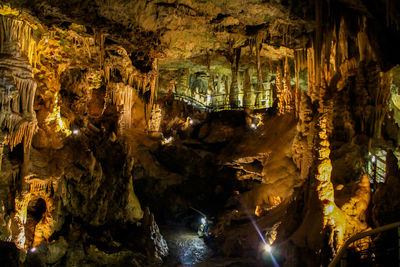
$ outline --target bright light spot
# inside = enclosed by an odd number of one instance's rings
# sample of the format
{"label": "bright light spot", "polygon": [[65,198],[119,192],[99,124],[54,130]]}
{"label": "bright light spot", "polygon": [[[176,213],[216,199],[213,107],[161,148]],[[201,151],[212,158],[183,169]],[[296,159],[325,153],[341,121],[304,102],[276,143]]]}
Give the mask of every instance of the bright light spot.
{"label": "bright light spot", "polygon": [[30,249],[31,252],[35,252],[36,250],[36,248],[34,247]]}
{"label": "bright light spot", "polygon": [[211,101],[211,96],[209,95],[208,94],[207,99],[208,102]]}
{"label": "bright light spot", "polygon": [[375,163],[376,161],[376,157],[374,155],[372,158],[372,162]]}
{"label": "bright light spot", "polygon": [[194,122],[191,118],[189,121],[190,124],[193,124]]}
{"label": "bright light spot", "polygon": [[163,138],[165,139],[161,142],[164,144],[167,144],[171,142],[173,139],[173,137],[171,136],[167,138]]}
{"label": "bright light spot", "polygon": [[201,218],[201,223],[204,224],[206,223],[206,219],[205,218]]}
{"label": "bright light spot", "polygon": [[79,130],[77,129],[73,129],[72,132],[74,135],[78,135],[79,134]]}
{"label": "bright light spot", "polygon": [[253,122],[250,126],[251,128],[256,129],[257,127]]}
{"label": "bright light spot", "polygon": [[272,247],[268,244],[265,244],[264,246],[264,250],[269,253],[273,252],[272,251]]}

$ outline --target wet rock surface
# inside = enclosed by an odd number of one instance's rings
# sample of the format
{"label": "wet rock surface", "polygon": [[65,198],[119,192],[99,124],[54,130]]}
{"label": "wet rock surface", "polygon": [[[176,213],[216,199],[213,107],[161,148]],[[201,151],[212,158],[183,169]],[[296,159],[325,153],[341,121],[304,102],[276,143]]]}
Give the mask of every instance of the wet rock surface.
{"label": "wet rock surface", "polygon": [[168,227],[162,227],[161,231],[165,238],[169,247],[170,254],[165,263],[169,266],[177,266],[173,264],[185,266],[197,264],[207,260],[212,257],[215,253],[206,243],[203,238],[200,238],[195,230],[182,226],[170,226]]}

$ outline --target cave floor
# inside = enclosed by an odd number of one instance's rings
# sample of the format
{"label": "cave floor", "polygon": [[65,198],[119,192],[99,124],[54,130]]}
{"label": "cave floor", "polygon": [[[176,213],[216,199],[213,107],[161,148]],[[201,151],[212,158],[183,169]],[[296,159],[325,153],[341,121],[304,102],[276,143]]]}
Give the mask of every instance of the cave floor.
{"label": "cave floor", "polygon": [[204,239],[198,237],[197,232],[187,226],[173,225],[175,226],[168,225],[170,226],[162,226],[161,231],[168,244],[169,250],[169,255],[162,266],[174,266],[213,267],[223,267],[227,266],[246,267],[250,266],[257,267],[266,266],[258,260],[247,258],[235,258],[218,256],[216,251],[210,242],[205,242]]}
{"label": "cave floor", "polygon": [[211,257],[214,253],[212,249],[205,243],[203,239],[198,237],[197,233],[193,230],[184,226],[171,226],[162,228],[162,233],[168,244],[170,254],[166,261],[167,264],[171,266],[175,266],[180,263],[183,266],[187,266],[199,263],[204,261]]}

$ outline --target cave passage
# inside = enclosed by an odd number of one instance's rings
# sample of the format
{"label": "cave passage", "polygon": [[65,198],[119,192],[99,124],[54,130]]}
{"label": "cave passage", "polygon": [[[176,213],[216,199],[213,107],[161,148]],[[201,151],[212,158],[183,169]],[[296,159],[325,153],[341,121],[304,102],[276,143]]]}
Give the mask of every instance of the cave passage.
{"label": "cave passage", "polygon": [[161,231],[165,238],[169,247],[170,253],[169,257],[167,258],[166,263],[176,263],[186,265],[191,265],[200,263],[204,261],[213,256],[215,252],[207,245],[204,239],[199,237],[196,231],[190,228],[183,226],[178,226],[170,226],[167,228],[161,228]]}
{"label": "cave passage", "polygon": [[33,245],[35,234],[36,225],[41,221],[46,211],[46,203],[44,199],[40,198],[34,200],[32,200],[28,203],[27,212],[27,217],[25,227],[25,232],[26,242],[30,248]]}

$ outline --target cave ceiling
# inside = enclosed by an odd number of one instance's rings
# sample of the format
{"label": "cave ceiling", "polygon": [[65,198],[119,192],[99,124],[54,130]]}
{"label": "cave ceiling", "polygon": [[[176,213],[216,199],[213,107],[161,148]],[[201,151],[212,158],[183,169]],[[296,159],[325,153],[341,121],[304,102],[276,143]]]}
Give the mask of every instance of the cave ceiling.
{"label": "cave ceiling", "polygon": [[[262,42],[261,59],[271,61],[281,59],[286,56],[293,56],[293,48],[305,48],[311,45],[310,40],[315,30],[314,9],[312,1],[284,0],[272,0],[268,1],[256,0],[233,0],[213,1],[205,0],[165,1],[142,0],[136,1],[121,0],[113,1],[106,0],[82,1],[78,0],[66,1],[59,0],[31,1],[10,0],[6,2],[13,7],[24,11],[45,25],[66,28],[73,23],[85,26],[86,34],[99,33],[104,35],[107,43],[122,45],[129,54],[134,65],[145,72],[151,70],[152,58],[159,58],[161,66],[174,67],[181,67],[185,64],[203,66],[214,65],[229,69],[229,59],[234,48],[242,47],[241,65],[255,64],[254,41],[258,37]],[[382,1],[341,0],[335,3],[348,12],[356,12],[371,18],[384,16],[385,12]],[[328,14],[328,20],[334,21],[335,14]]]}
{"label": "cave ceiling", "polygon": [[7,1],[13,7],[21,9],[33,17],[37,18],[45,25],[51,26],[56,25],[62,28],[66,28],[72,23],[84,25],[88,34],[95,32],[104,34],[108,43],[114,43],[122,45],[131,56],[132,61],[138,65],[151,66],[150,59],[155,57],[159,58],[162,64],[179,66],[183,62],[190,60],[195,64],[205,65],[214,60],[216,65],[223,65],[226,60],[225,56],[229,54],[234,48],[243,47],[242,55],[249,54],[254,54],[249,43],[256,38],[260,38],[265,44],[260,56],[274,60],[293,53],[285,48],[303,47],[307,45],[308,40],[307,35],[315,29],[310,16],[311,11],[309,6],[304,3],[296,3],[296,7],[291,3],[284,1],[204,1],[197,0],[183,1],[109,1],[97,0],[95,1]]}

